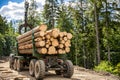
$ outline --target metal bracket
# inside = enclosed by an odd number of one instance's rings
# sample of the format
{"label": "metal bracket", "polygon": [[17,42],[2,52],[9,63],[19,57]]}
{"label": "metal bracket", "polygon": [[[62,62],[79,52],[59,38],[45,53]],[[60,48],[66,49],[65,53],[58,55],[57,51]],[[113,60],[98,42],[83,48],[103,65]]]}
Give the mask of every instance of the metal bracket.
{"label": "metal bracket", "polygon": [[34,30],[32,30],[32,38],[33,50],[33,54],[32,55],[38,58],[42,57],[40,55],[40,53],[39,55],[35,46],[35,43],[34,38],[35,40],[34,34]]}
{"label": "metal bracket", "polygon": [[16,39],[17,44],[16,42],[17,51],[16,54],[18,57],[19,53],[18,46],[18,41]]}

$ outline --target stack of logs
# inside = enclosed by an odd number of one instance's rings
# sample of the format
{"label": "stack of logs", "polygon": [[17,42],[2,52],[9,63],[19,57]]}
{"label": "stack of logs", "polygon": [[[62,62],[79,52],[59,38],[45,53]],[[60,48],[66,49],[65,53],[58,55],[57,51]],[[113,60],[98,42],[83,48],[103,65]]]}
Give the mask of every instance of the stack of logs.
{"label": "stack of logs", "polygon": [[[36,49],[38,53],[43,54],[64,54],[70,52],[70,48],[71,44],[70,44],[71,42],[70,41],[72,37],[72,34],[70,33],[65,32],[61,32],[60,30],[56,28],[49,30],[47,30],[47,26],[45,25],[41,25],[37,27],[36,27],[33,29],[17,37],[18,45],[18,49],[20,54],[32,54],[33,52],[33,40],[31,39],[34,39]],[[35,35],[32,35],[33,34]]]}

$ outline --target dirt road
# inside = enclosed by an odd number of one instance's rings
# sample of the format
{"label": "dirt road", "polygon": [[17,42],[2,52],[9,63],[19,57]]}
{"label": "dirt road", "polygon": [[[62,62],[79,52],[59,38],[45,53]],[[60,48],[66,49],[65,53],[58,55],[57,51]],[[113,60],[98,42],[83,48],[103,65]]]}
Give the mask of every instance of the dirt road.
{"label": "dirt road", "polygon": [[[120,80],[120,78],[117,77],[107,73],[108,74],[103,74],[97,73],[93,71],[89,70],[79,67],[75,67],[74,70],[74,74],[71,79],[62,77],[62,76],[55,75],[54,71],[53,71],[46,73],[46,78],[45,76],[44,80]],[[30,76],[29,75],[29,74],[27,67],[24,71],[20,72],[15,71],[10,69],[9,67],[9,63],[8,61],[4,61],[0,60],[0,74],[1,80],[35,80],[35,78]]]}

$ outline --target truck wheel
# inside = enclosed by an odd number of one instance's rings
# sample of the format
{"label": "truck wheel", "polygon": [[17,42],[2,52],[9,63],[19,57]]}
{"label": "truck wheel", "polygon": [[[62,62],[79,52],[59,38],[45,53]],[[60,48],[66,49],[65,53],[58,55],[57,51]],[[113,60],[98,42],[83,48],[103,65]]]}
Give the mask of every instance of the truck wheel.
{"label": "truck wheel", "polygon": [[17,71],[21,72],[20,71],[22,70],[23,66],[23,64],[22,64],[20,59],[18,59],[17,62]]}
{"label": "truck wheel", "polygon": [[9,60],[9,65],[10,69],[15,69],[13,68],[14,62],[14,61],[11,57]]}
{"label": "truck wheel", "polygon": [[29,67],[29,74],[32,76],[34,76],[35,68],[35,64],[36,60],[34,59],[33,58],[30,62]]}
{"label": "truck wheel", "polygon": [[61,75],[61,70],[55,70],[56,75]]}
{"label": "truck wheel", "polygon": [[35,78],[38,80],[38,79],[42,80],[44,78],[45,72],[45,64],[43,60],[38,60],[35,64]]}
{"label": "truck wheel", "polygon": [[63,76],[67,78],[71,78],[72,74],[73,76],[74,68],[72,62],[70,60],[66,60],[64,63],[64,66],[62,66],[66,69],[64,70],[63,71]]}
{"label": "truck wheel", "polygon": [[14,70],[17,70],[17,59],[14,59],[14,63],[13,66]]}

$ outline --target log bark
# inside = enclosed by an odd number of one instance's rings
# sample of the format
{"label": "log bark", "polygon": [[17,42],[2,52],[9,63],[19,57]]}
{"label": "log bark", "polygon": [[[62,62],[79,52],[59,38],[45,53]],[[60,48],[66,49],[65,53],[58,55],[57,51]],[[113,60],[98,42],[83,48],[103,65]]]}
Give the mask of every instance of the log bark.
{"label": "log bark", "polygon": [[[33,53],[33,49],[25,49],[23,50],[19,50],[19,53],[24,54],[32,54]],[[45,48],[38,48],[37,50],[39,54],[46,54],[47,53],[47,49]]]}
{"label": "log bark", "polygon": [[[26,41],[32,40],[32,35],[31,35],[29,36],[28,36],[24,38],[23,38],[20,40],[18,40],[18,43],[22,43]],[[35,39],[37,37],[43,37],[45,33],[42,31],[35,33],[34,35]]]}
{"label": "log bark", "polygon": [[[31,44],[30,43],[32,44],[32,40],[27,41],[22,43],[19,43],[18,46],[23,46],[27,44]],[[45,40],[40,37],[37,38],[33,40],[36,42],[40,41]]]}
{"label": "log bark", "polygon": [[[26,49],[33,48],[33,44],[31,43],[32,44],[28,44],[21,46],[19,46],[19,49]],[[45,45],[45,41],[38,41],[40,42],[35,42],[35,46],[38,48],[39,47],[44,47]]]}
{"label": "log bark", "polygon": [[32,54],[33,49],[22,49],[24,50],[19,50],[19,53],[22,54]]}
{"label": "log bark", "polygon": [[18,40],[26,37],[32,34],[32,31],[36,32],[41,31],[46,31],[47,30],[47,26],[43,24],[39,26],[34,28],[31,30],[23,34],[18,36],[17,39]]}

